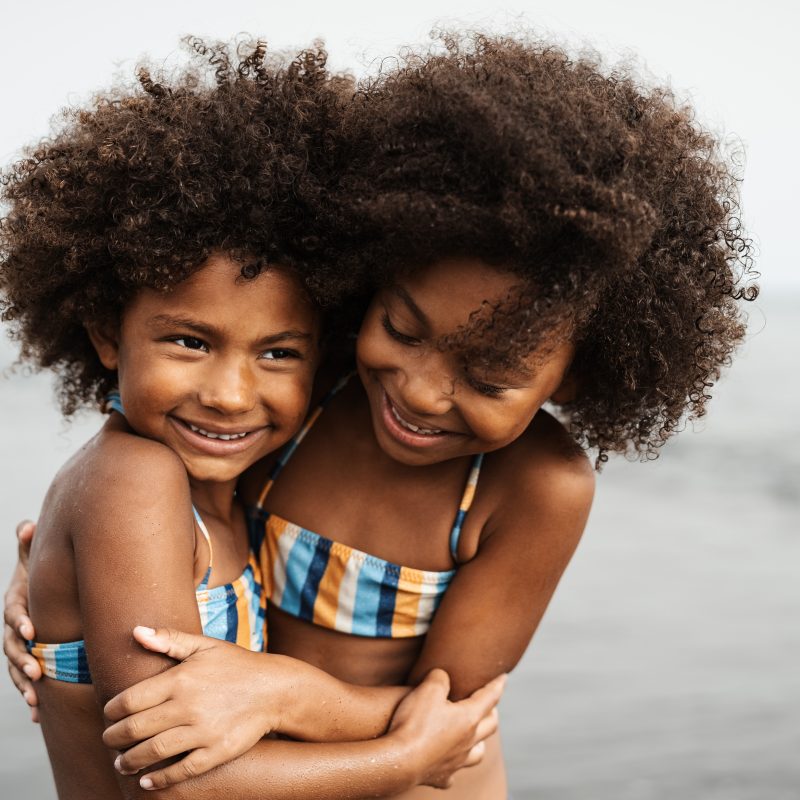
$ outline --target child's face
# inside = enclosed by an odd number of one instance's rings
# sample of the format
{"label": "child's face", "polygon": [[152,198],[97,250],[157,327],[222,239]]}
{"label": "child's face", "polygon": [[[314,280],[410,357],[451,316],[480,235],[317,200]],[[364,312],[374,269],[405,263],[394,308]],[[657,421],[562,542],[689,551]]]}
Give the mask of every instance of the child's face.
{"label": "child's face", "polygon": [[481,308],[483,302],[501,302],[519,279],[477,260],[455,259],[437,263],[379,293],[369,307],[357,343],[358,370],[367,392],[375,433],[381,448],[394,459],[412,465],[426,465],[456,457],[495,450],[510,444],[523,433],[543,403],[561,386],[573,354],[573,346],[567,342],[544,343],[547,349],[530,354],[520,371],[474,371],[464,367],[463,358],[454,352],[442,351],[429,343],[468,324],[471,314]]}
{"label": "child's face", "polygon": [[261,457],[285,443],[299,428],[306,412],[318,355],[318,318],[300,283],[287,272],[275,268],[246,281],[240,277],[241,266],[222,254],[214,254],[203,268],[165,294],[143,289],[125,310],[119,331],[112,336],[91,334],[104,366],[118,371],[120,393],[128,422],[139,434],[166,444],[180,456],[194,480],[220,482],[234,479]]}

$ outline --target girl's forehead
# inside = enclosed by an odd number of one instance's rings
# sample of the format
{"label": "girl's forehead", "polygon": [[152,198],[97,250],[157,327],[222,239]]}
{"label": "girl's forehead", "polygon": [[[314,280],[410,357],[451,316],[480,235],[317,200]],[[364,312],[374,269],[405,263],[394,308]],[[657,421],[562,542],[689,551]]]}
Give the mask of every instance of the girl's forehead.
{"label": "girl's forehead", "polygon": [[423,338],[474,369],[501,371],[522,375],[531,374],[558,352],[569,360],[573,351],[574,323],[565,307],[550,303],[546,297],[537,297],[535,287],[510,270],[475,258],[464,257],[447,259],[409,273],[389,288],[393,306],[403,308],[408,316],[416,318]]}
{"label": "girl's forehead", "polygon": [[413,271],[397,281],[392,290],[406,305],[416,307],[440,333],[450,332],[444,328],[452,329],[466,324],[470,316],[487,308],[498,306],[520,282],[515,274],[501,267],[491,265],[477,258],[460,257],[446,259]]}
{"label": "girl's forehead", "polygon": [[184,311],[224,327],[243,329],[253,325],[261,327],[266,323],[277,325],[292,324],[313,325],[317,317],[316,309],[299,279],[289,270],[278,267],[270,267],[251,277],[243,277],[242,263],[223,254],[214,254],[190,277],[164,292],[147,289],[142,290],[126,310],[126,317],[132,312],[139,318],[169,314],[175,311]]}

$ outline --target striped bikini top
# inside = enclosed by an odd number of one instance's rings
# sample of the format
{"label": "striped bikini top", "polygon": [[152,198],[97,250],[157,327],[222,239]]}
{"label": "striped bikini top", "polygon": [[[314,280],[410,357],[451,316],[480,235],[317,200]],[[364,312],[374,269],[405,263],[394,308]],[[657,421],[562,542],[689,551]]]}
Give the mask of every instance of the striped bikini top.
{"label": "striped bikini top", "polygon": [[[427,571],[398,565],[322,536],[265,510],[263,504],[277,477],[331,399],[347,383],[348,376],[339,382],[309,418],[298,434],[289,442],[273,467],[256,506],[247,509],[253,543],[260,546],[260,559],[268,601],[283,611],[315,624],[345,633],[368,637],[389,638],[411,637],[426,634],[436,610],[456,571]],[[473,501],[483,456],[479,454],[474,457],[458,511],[450,535],[450,549],[454,562],[464,519]]]}
{"label": "striped bikini top", "polygon": [[[266,597],[263,587],[261,568],[252,541],[247,565],[241,575],[232,582],[212,588],[208,588],[213,564],[213,552],[209,533],[197,510],[192,506],[194,517],[200,530],[208,544],[210,555],[209,566],[195,593],[203,631],[206,636],[234,643],[253,651],[264,651],[266,642]],[[84,640],[70,642],[51,644],[28,641],[28,650],[38,661],[45,676],[61,681],[75,683],[92,683]],[[118,396],[113,394],[108,396],[108,406],[123,413]]]}

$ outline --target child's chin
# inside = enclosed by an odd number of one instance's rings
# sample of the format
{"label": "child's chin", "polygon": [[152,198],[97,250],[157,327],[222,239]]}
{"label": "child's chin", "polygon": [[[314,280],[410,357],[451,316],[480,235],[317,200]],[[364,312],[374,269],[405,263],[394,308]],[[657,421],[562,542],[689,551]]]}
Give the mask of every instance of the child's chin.
{"label": "child's chin", "polygon": [[193,460],[188,463],[184,459],[184,465],[190,478],[195,481],[224,483],[236,479],[251,465],[250,461],[233,463],[224,459],[203,459],[198,461]]}

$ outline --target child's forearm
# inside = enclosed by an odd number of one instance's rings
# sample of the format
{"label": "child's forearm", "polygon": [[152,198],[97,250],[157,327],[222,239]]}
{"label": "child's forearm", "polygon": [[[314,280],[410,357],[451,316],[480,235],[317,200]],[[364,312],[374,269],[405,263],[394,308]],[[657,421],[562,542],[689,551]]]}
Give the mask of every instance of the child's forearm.
{"label": "child's forearm", "polygon": [[[415,786],[420,778],[415,770],[413,746],[401,736],[393,734],[377,740],[366,742],[325,744],[263,740],[241,757],[206,774],[161,790],[158,796],[172,800],[216,800],[223,795],[230,800],[309,800],[344,800],[348,798],[388,797]],[[153,796],[138,787],[138,777],[122,778],[126,797],[143,798]]]}
{"label": "child's forearm", "polygon": [[[385,734],[397,706],[410,691],[410,687],[369,687],[350,684],[304,662],[271,654],[270,670],[274,675],[275,659],[285,659],[287,672],[293,679],[285,685],[281,717],[277,730],[287,736],[309,742],[336,742],[368,740]],[[265,702],[274,702],[274,698],[265,697]]]}

